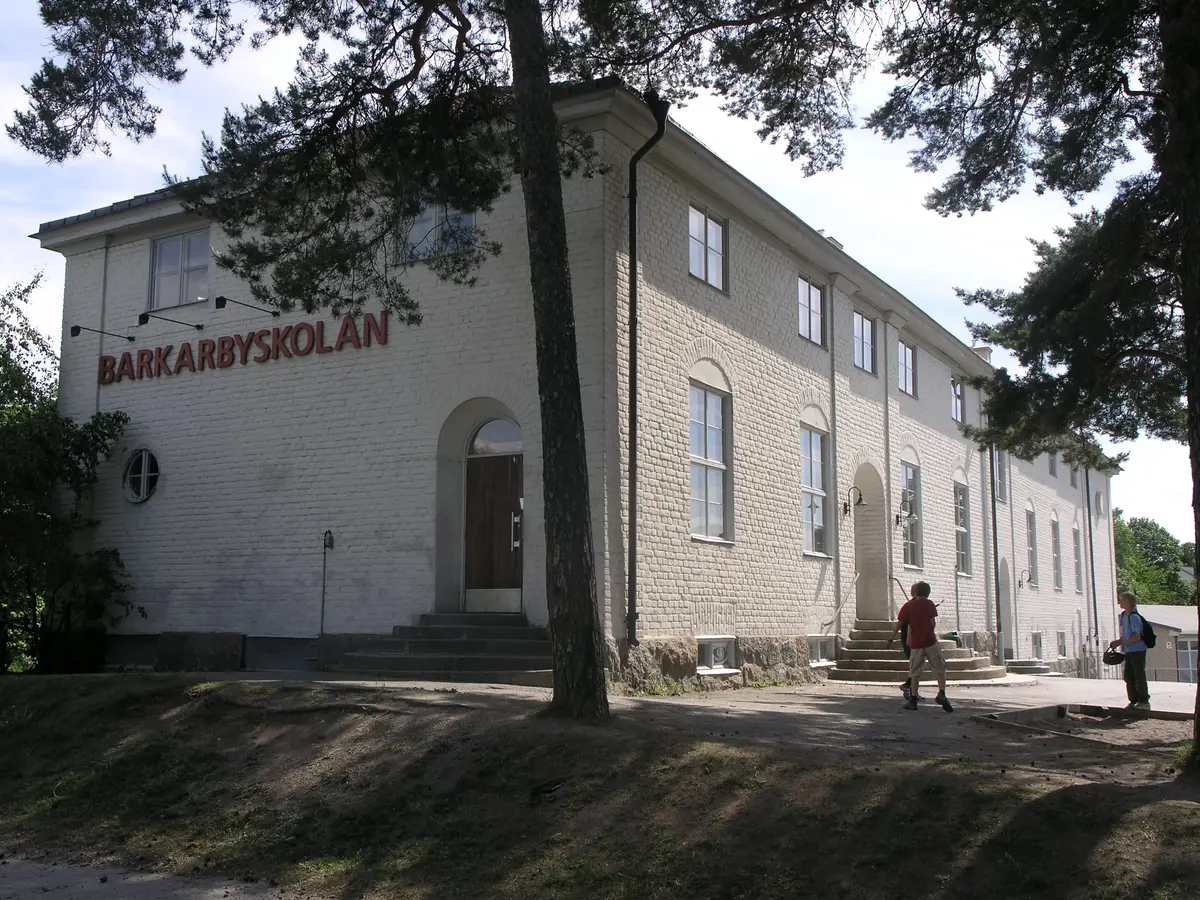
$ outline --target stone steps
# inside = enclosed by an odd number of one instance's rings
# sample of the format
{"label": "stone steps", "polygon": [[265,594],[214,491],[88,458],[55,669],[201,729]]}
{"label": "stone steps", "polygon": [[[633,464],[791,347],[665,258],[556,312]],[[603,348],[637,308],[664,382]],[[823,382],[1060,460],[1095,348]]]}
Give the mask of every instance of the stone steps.
{"label": "stone steps", "polygon": [[1009,672],[1014,674],[1033,675],[1046,675],[1051,674],[1052,670],[1043,660],[1035,658],[1029,659],[1012,659],[1006,660],[1006,667]]}
{"label": "stone steps", "polygon": [[[889,670],[869,670],[847,669],[836,666],[828,672],[828,679],[835,681],[854,681],[887,683],[900,685],[904,679],[903,673]],[[1005,668],[1000,666],[988,666],[975,669],[947,672],[947,683],[988,680],[1002,678],[1007,674]],[[937,677],[927,667],[921,676],[922,683],[935,682]]]}
{"label": "stone steps", "polygon": [[[898,652],[903,660],[902,650],[897,649],[901,645],[897,644],[893,645],[892,651],[882,648],[869,648],[847,647],[839,652],[839,659],[856,660],[865,660],[887,658],[893,658],[891,652]],[[975,658],[972,651],[955,647],[952,642],[947,647],[943,641],[942,650],[947,660]]]}
{"label": "stone steps", "polygon": [[[895,657],[878,657],[863,659],[846,660],[846,668],[850,668],[862,670],[884,670],[902,673],[908,670],[910,662],[898,653]],[[970,656],[965,658],[947,659],[947,672],[955,672],[976,669],[987,667],[991,662],[987,658]],[[837,665],[841,666],[843,660],[839,660]]]}
{"label": "stone steps", "polygon": [[[848,650],[862,650],[886,652],[891,652],[895,651],[902,652],[902,645],[898,636],[889,649],[886,638],[877,640],[852,639],[843,642],[843,646]],[[959,649],[954,641],[944,640],[939,640],[939,644],[943,650],[947,652]]]}
{"label": "stone steps", "polygon": [[[836,681],[857,681],[901,684],[909,672],[909,662],[905,657],[898,637],[889,647],[887,642],[893,631],[894,623],[890,621],[858,619],[850,633],[850,639],[844,642],[837,661],[828,674],[829,679]],[[992,665],[989,658],[975,655],[973,651],[960,647],[953,641],[943,639],[938,641],[947,661],[947,683],[988,680],[1004,677],[1007,673],[1005,667]],[[937,678],[927,664],[921,675],[921,681],[933,681]]]}

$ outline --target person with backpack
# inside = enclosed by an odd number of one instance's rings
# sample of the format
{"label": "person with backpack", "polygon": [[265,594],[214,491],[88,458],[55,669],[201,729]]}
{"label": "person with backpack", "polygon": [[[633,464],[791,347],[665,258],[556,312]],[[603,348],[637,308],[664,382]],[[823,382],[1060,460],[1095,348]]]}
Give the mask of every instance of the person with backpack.
{"label": "person with backpack", "polygon": [[1127,591],[1120,594],[1118,600],[1123,611],[1119,619],[1121,637],[1110,642],[1110,649],[1120,649],[1124,654],[1123,674],[1129,701],[1128,709],[1150,708],[1150,698],[1146,673],[1147,650],[1157,644],[1152,626],[1138,613],[1136,595]]}
{"label": "person with backpack", "polygon": [[926,662],[930,665],[937,679],[939,690],[935,700],[947,712],[953,712],[953,707],[948,700],[945,692],[947,665],[937,637],[935,625],[938,609],[930,599],[931,587],[927,582],[921,581],[912,585],[909,600],[900,609],[897,621],[887,642],[889,649],[894,642],[896,635],[907,625],[911,651],[910,668],[911,686],[904,709],[919,710],[919,686],[920,676]]}

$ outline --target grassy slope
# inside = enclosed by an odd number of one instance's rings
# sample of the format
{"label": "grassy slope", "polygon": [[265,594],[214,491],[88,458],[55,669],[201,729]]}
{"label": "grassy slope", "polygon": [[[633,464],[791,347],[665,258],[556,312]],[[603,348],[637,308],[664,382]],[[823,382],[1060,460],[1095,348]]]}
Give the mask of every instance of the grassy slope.
{"label": "grassy slope", "polygon": [[525,705],[473,702],[457,694],[426,694],[425,702],[387,693],[198,683],[184,679],[0,679],[0,842],[11,849],[184,872],[200,870],[270,880],[323,897],[519,898],[907,898],[1063,898],[1164,900],[1200,897],[1200,807],[1163,791],[1007,771],[982,763],[893,758],[879,766],[793,745],[764,745],[665,732],[631,719],[603,729],[540,720]]}

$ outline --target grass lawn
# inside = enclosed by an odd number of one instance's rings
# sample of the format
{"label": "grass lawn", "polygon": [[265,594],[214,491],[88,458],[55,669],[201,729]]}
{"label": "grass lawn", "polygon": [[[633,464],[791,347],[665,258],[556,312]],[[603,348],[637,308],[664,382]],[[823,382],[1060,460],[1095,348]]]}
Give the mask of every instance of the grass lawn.
{"label": "grass lawn", "polygon": [[189,677],[0,678],[0,844],[10,852],[179,872],[204,872],[274,883],[313,898],[710,898],[716,900],[783,898],[983,898],[1183,900],[1200,896],[1200,806],[1187,783],[1140,787],[1009,767],[969,757],[874,759],[791,743],[664,728],[632,712],[604,727],[541,719],[528,703],[453,693],[204,682]]}

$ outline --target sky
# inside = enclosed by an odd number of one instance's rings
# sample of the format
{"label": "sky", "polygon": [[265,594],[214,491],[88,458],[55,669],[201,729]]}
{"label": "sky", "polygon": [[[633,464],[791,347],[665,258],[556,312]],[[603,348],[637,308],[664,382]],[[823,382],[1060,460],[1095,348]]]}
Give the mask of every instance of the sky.
{"label": "sky", "polygon": [[[1029,238],[1050,239],[1054,228],[1068,223],[1072,209],[1062,198],[1025,191],[986,214],[944,218],[924,208],[922,199],[940,181],[937,174],[917,173],[907,166],[908,144],[887,142],[867,131],[848,132],[842,169],[806,178],[781,150],[757,139],[754,123],[726,117],[715,98],[701,98],[671,112],[674,120],[815,228],[840,241],[849,253],[969,343],[966,319],[980,312],[963,307],[953,292],[955,287],[1016,289],[1035,261]],[[163,170],[186,177],[200,172],[200,133],[218,134],[223,113],[289,82],[298,42],[287,37],[257,52],[242,46],[226,64],[207,70],[194,60],[182,85],[149,85],[151,100],[162,109],[155,137],[138,145],[113,134],[110,157],[97,153],[59,165],[46,164],[0,133],[0,290],[43,272],[43,280],[28,311],[34,323],[57,344],[61,330],[64,259],[28,238],[40,223],[79,213],[161,187]],[[1108,450],[1130,454],[1113,486],[1113,505],[1131,516],[1153,517],[1182,541],[1193,540],[1187,447],[1143,438]],[[21,89],[49,51],[47,34],[38,16],[36,0],[9,0],[0,37],[0,117],[10,123],[13,111],[27,105]],[[866,114],[883,95],[887,82],[875,77],[854,94],[858,114]],[[1111,195],[1114,178],[1081,205],[1103,208]]]}

